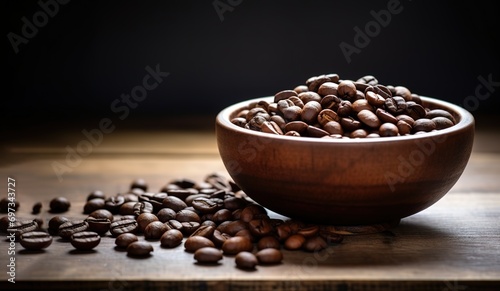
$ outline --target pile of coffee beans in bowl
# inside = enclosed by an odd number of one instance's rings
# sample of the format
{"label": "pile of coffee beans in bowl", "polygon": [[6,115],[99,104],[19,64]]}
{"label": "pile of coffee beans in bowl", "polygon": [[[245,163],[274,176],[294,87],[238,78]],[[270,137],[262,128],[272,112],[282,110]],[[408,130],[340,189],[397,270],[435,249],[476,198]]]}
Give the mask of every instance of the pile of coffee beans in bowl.
{"label": "pile of coffee beans in bowl", "polygon": [[423,106],[420,96],[411,92],[408,88],[401,86],[381,85],[374,76],[368,75],[354,81],[340,79],[338,74],[328,74],[309,78],[304,85],[299,85],[292,90],[284,90],[275,94],[273,102],[263,100],[253,103],[239,112],[236,117],[230,121],[234,124],[249,129],[279,135],[312,137],[319,138],[352,138],[391,137],[425,133],[450,127],[457,123],[451,112],[441,109],[431,109]]}

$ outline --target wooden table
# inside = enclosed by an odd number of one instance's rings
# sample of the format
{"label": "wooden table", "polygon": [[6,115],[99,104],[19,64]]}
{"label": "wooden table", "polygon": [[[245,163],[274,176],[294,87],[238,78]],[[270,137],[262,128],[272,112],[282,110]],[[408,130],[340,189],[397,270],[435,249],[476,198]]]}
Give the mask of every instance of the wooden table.
{"label": "wooden table", "polygon": [[[152,256],[144,259],[134,259],[114,248],[114,238],[105,237],[97,248],[90,252],[75,251],[71,245],[56,238],[50,247],[40,252],[25,251],[18,243],[15,247],[15,255],[8,255],[9,241],[0,241],[1,289],[49,287],[53,290],[81,289],[114,290],[144,289],[193,290],[369,290],[500,290],[500,136],[493,130],[479,127],[472,156],[463,176],[446,196],[428,209],[402,220],[399,226],[388,232],[345,237],[343,242],[318,253],[285,250],[283,263],[276,266],[258,266],[257,271],[243,271],[235,267],[234,258],[226,256],[218,266],[201,266],[196,264],[191,254],[185,252],[182,246],[174,249],[162,249],[157,241],[152,242],[155,249]],[[201,181],[208,173],[217,172],[227,175],[218,154],[213,130],[160,131],[118,128],[111,134],[104,135],[101,143],[93,147],[90,153],[58,178],[51,163],[58,162],[64,165],[68,146],[75,148],[83,138],[82,127],[75,126],[59,132],[48,132],[43,138],[11,140],[4,144],[0,157],[0,195],[6,197],[8,178],[15,179],[16,199],[22,204],[15,214],[20,218],[32,218],[31,207],[38,200],[44,204],[40,215],[46,223],[53,215],[47,212],[50,199],[59,196],[68,197],[72,202],[71,210],[64,216],[84,218],[82,211],[85,198],[91,191],[99,189],[110,195],[127,190],[132,180],[139,177],[145,178],[153,192],[172,179],[186,177]],[[15,258],[15,284],[8,282],[7,265],[11,258]]]}

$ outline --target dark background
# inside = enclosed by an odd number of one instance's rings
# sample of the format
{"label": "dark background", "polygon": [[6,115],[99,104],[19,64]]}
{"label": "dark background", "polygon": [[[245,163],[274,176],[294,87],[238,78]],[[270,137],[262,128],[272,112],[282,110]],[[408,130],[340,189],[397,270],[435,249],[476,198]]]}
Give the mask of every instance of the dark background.
{"label": "dark background", "polygon": [[[211,1],[177,1],[72,1],[59,7],[58,13],[27,43],[19,46],[19,53],[15,54],[7,38],[9,31],[21,35],[22,17],[30,19],[41,9],[37,1],[2,1],[3,36],[4,80],[1,109],[2,129],[18,132],[50,124],[51,129],[77,122],[96,127],[95,122],[105,117],[118,118],[109,108],[112,102],[141,83],[146,73],[145,67],[160,65],[160,69],[171,74],[136,107],[129,112],[128,122],[147,118],[171,120],[181,116],[214,116],[227,105],[246,99],[271,95],[283,89],[291,89],[311,76],[328,73],[337,73],[344,79],[356,79],[367,74],[374,74],[382,84],[403,85],[415,93],[438,98],[462,105],[466,97],[474,94],[480,76],[500,81],[498,14],[493,1],[415,1],[401,0],[402,12],[392,16],[390,24],[382,29],[360,53],[351,55],[352,62],[347,62],[339,46],[342,41],[354,45],[355,26],[362,28],[371,20],[370,10],[387,9],[387,1],[256,1],[244,0],[231,11],[225,11],[222,22]],[[488,99],[480,101],[474,115],[494,114],[498,110],[500,90],[495,90]]]}

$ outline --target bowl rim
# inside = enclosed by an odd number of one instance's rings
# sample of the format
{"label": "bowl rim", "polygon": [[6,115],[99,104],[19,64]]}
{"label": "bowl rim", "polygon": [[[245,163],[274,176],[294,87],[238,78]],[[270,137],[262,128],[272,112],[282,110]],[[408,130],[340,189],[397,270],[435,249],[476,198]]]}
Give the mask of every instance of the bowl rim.
{"label": "bowl rim", "polygon": [[300,137],[280,135],[256,131],[243,128],[234,124],[230,120],[230,116],[234,113],[242,109],[250,103],[256,102],[264,100],[270,102],[274,101],[274,96],[267,96],[250,99],[239,102],[222,109],[216,116],[216,124],[237,132],[244,134],[248,134],[266,138],[282,140],[288,140],[297,142],[324,143],[380,143],[397,142],[407,140],[417,140],[431,138],[438,138],[444,135],[461,132],[474,125],[475,121],[473,116],[470,112],[459,106],[446,101],[430,97],[419,95],[423,103],[435,109],[444,109],[451,112],[451,114],[460,118],[456,124],[448,128],[416,135],[415,134],[403,136],[363,138],[326,138]]}

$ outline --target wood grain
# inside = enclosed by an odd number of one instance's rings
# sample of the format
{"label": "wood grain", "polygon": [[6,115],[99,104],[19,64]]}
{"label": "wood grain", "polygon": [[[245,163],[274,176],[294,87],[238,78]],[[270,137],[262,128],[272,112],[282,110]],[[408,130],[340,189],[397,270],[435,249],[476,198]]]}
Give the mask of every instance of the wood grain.
{"label": "wood grain", "polygon": [[[459,181],[446,196],[428,209],[404,219],[391,231],[361,235],[346,236],[343,242],[318,253],[284,250],[284,263],[274,266],[259,266],[256,271],[248,272],[235,268],[234,258],[226,256],[218,266],[202,266],[196,264],[191,254],[184,252],[183,246],[173,249],[162,249],[157,241],[152,241],[154,251],[152,256],[142,259],[135,259],[114,248],[114,238],[104,237],[101,243],[94,251],[86,252],[75,251],[69,243],[56,239],[49,248],[41,252],[29,252],[16,245],[16,285],[7,282],[6,265],[10,257],[7,253],[8,241],[0,240],[0,284],[3,289],[49,287],[53,290],[140,290],[148,289],[189,290],[211,289],[218,290],[389,290],[497,290],[500,286],[500,189],[500,152],[475,150],[464,173]],[[40,216],[46,222],[54,215],[47,212],[50,199],[57,196],[67,196],[73,203],[66,216],[85,218],[82,212],[84,200],[90,191],[100,189],[109,195],[127,190],[132,180],[139,177],[145,178],[153,192],[172,179],[187,177],[200,181],[212,171],[227,174],[218,155],[213,134],[205,132],[162,132],[123,132],[112,135],[59,181],[51,166],[52,161],[64,163],[65,155],[64,146],[78,144],[78,135],[57,145],[49,142],[40,144],[13,143],[4,147],[0,168],[0,193],[5,196],[7,176],[15,178],[17,198],[21,204],[16,216],[30,218],[35,216],[29,213],[33,204],[39,201],[44,204]],[[498,142],[498,136],[494,135],[494,142]]]}

